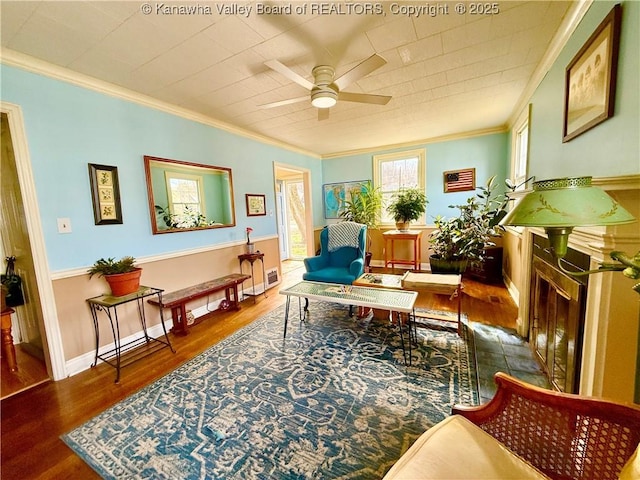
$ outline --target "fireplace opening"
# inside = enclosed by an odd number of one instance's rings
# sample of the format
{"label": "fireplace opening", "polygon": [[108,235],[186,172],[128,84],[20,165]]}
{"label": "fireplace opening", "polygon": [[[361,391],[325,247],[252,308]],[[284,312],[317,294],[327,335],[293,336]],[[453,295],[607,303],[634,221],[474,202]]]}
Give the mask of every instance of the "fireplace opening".
{"label": "fireplace opening", "polygon": [[[545,371],[552,386],[559,391],[571,393],[578,393],[588,282],[588,276],[580,277],[569,276],[558,268],[550,250],[548,239],[533,234],[533,243],[529,324],[529,342]],[[570,248],[563,261],[563,267],[571,271],[583,271],[588,270],[590,262],[589,256]]]}

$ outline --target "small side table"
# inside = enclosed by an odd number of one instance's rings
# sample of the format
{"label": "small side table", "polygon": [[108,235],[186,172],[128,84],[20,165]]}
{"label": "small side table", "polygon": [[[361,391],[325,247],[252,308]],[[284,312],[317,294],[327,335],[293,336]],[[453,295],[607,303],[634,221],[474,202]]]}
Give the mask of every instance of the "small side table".
{"label": "small side table", "polygon": [[[390,263],[393,270],[395,268],[395,264],[404,265],[412,265],[416,271],[420,271],[421,265],[421,240],[422,230],[417,230],[399,231],[388,231],[383,233],[383,237],[385,241],[385,269]],[[399,259],[395,258],[394,243],[397,240],[407,240],[413,242],[413,258],[409,260],[407,259]]]}
{"label": "small side table", "polygon": [[[116,376],[115,383],[119,383],[121,367],[125,365],[122,361],[122,354],[132,351],[132,358],[127,364],[167,347],[175,354],[165,327],[162,308],[160,311],[160,321],[164,334],[164,339],[151,337],[148,335],[144,305],[144,297],[156,296],[159,303],[162,303],[162,289],[152,287],[140,286],[139,290],[129,295],[117,297],[109,295],[102,295],[86,299],[89,304],[94,325],[96,345],[95,358],[92,367],[96,366],[99,358],[116,369]],[[120,337],[120,331],[117,307],[130,302],[136,302],[143,333],[142,337],[126,343],[122,345]],[[99,354],[99,336],[98,311],[104,311],[110,323],[115,347],[107,352]]]}
{"label": "small side table", "polygon": [[1,312],[1,332],[3,351],[5,358],[6,356],[7,363],[11,372],[16,372],[18,369],[16,358],[16,354],[11,331],[12,327],[12,323],[11,316],[14,311],[12,308],[7,308]]}
{"label": "small side table", "polygon": [[[267,299],[266,290],[266,277],[264,265],[264,253],[258,252],[253,253],[249,253],[238,255],[240,269],[240,273],[243,274],[243,265],[244,261],[248,261],[250,264],[251,276],[252,290],[252,294],[254,299],[254,303],[256,303],[256,296],[254,274],[254,262],[258,259],[261,263],[262,269],[262,273],[264,288],[263,294]],[[244,288],[243,290],[243,297],[244,295]]]}

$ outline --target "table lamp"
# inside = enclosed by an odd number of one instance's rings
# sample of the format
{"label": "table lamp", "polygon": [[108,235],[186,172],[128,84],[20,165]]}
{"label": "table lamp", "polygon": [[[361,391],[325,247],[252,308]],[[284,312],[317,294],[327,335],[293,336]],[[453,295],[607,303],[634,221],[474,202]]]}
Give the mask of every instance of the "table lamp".
{"label": "table lamp", "polygon": [[[543,227],[548,236],[553,255],[557,260],[558,267],[565,273],[576,276],[606,271],[622,271],[625,276],[634,279],[640,279],[640,251],[634,257],[630,257],[623,252],[612,251],[609,256],[618,263],[602,263],[599,269],[582,272],[567,271],[559,262],[567,254],[568,238],[574,227],[615,225],[631,223],[637,220],[603,190],[591,184],[592,177],[573,177],[538,181],[533,183],[533,191],[524,196],[520,201],[505,217],[499,224],[532,227]],[[640,294],[640,282],[632,288]]]}

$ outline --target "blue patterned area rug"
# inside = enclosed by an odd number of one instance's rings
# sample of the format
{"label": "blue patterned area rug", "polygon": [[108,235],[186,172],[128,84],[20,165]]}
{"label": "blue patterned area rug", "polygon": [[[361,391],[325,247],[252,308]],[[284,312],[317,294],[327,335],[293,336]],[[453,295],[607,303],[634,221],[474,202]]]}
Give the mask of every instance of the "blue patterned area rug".
{"label": "blue patterned area rug", "polygon": [[378,320],[349,318],[345,306],[311,301],[308,321],[299,324],[296,310],[283,343],[284,307],[277,308],[152,384],[124,400],[61,438],[105,479],[380,479],[423,431],[449,415],[453,403],[474,404],[478,401],[474,354],[465,326],[462,338],[446,327],[418,328],[418,347],[414,346],[412,367],[405,367],[398,329]]}

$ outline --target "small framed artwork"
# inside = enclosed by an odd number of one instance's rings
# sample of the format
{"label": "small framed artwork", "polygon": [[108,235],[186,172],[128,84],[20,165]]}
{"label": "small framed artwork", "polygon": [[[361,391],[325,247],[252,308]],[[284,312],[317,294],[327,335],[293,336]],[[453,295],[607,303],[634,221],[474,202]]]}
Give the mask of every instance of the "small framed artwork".
{"label": "small framed artwork", "polygon": [[88,164],[93,204],[95,225],[123,224],[118,179],[117,167],[94,164]]}
{"label": "small framed artwork", "polygon": [[444,182],[444,192],[447,193],[475,190],[475,168],[466,168],[468,169],[452,170],[443,172]]}
{"label": "small framed artwork", "polygon": [[618,3],[610,12],[575,56],[566,68],[565,83],[565,94],[563,136],[563,142],[567,142],[613,116],[614,112],[621,16],[621,8]]}
{"label": "small framed artwork", "polygon": [[367,182],[365,179],[361,181],[346,182],[326,184],[323,185],[323,196],[325,215],[325,219],[336,219],[340,218],[345,208],[346,202],[350,201],[354,192],[362,191],[363,187]]}
{"label": "small framed artwork", "polygon": [[245,194],[246,202],[247,216],[262,216],[266,215],[266,199],[265,195],[261,194]]}

